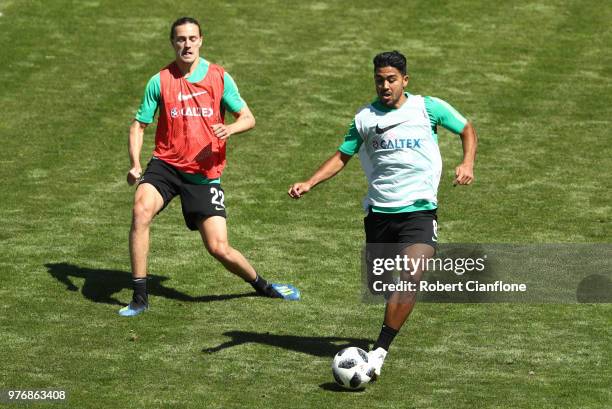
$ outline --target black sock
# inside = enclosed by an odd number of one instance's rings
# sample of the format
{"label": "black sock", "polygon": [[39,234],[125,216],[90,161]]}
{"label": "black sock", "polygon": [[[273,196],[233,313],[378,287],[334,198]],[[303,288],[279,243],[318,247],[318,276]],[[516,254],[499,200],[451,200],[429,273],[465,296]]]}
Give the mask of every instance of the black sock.
{"label": "black sock", "polygon": [[256,278],[252,281],[247,281],[255,290],[259,295],[269,297],[275,297],[276,293],[264,278],[260,276],[256,272]]}
{"label": "black sock", "polygon": [[132,280],[133,288],[133,297],[132,301],[137,304],[144,305],[148,304],[148,299],[146,286],[147,278],[136,278]]}
{"label": "black sock", "polygon": [[377,349],[377,348],[381,347],[388,352],[390,345],[395,337],[399,331],[392,328],[384,324],[383,323],[378,339],[374,345],[373,350]]}

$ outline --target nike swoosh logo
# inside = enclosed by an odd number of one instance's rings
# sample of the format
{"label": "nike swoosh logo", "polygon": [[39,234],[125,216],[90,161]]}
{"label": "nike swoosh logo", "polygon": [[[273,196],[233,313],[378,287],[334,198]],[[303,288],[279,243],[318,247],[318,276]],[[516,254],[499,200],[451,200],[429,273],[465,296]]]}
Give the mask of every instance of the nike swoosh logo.
{"label": "nike swoosh logo", "polygon": [[399,125],[408,121],[402,121],[395,124],[382,128],[381,129],[377,123],[375,130],[376,134],[382,134]]}
{"label": "nike swoosh logo", "polygon": [[207,91],[201,91],[203,92],[199,92],[191,94],[182,94],[180,91],[178,95],[178,100],[180,101],[184,101],[195,97],[207,93]]}

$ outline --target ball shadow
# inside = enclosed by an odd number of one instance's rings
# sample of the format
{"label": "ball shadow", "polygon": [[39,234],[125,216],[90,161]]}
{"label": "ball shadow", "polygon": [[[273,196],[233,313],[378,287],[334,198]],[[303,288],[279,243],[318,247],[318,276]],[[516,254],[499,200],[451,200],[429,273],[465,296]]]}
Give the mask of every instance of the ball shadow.
{"label": "ball shadow", "polygon": [[344,393],[362,393],[364,392],[366,388],[363,388],[354,390],[346,389],[342,387],[336,383],[332,382],[327,382],[319,385],[319,389],[320,388],[327,391],[334,392],[339,393],[337,392]]}

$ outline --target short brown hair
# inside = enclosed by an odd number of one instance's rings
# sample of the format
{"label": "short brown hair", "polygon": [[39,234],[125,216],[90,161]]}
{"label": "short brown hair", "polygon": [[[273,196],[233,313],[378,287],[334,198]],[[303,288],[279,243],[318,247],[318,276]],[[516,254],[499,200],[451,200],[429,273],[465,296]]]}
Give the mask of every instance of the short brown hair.
{"label": "short brown hair", "polygon": [[198,27],[200,38],[202,34],[201,31],[200,23],[194,18],[190,17],[181,17],[174,22],[171,27],[170,34],[170,40],[173,40],[175,32],[175,28],[182,25],[187,24],[194,24]]}

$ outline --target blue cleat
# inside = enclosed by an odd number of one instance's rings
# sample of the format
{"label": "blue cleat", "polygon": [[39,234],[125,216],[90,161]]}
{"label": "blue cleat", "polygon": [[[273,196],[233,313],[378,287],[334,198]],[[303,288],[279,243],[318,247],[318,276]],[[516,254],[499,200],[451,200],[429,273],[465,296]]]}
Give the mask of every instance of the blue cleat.
{"label": "blue cleat", "polygon": [[271,287],[276,294],[277,298],[281,298],[287,300],[295,301],[300,300],[301,297],[299,289],[298,289],[292,285],[288,284],[271,284]]}
{"label": "blue cleat", "polygon": [[120,309],[118,313],[120,316],[129,317],[135,316],[140,314],[147,310],[148,308],[148,304],[139,304],[132,302],[131,301],[128,305]]}

